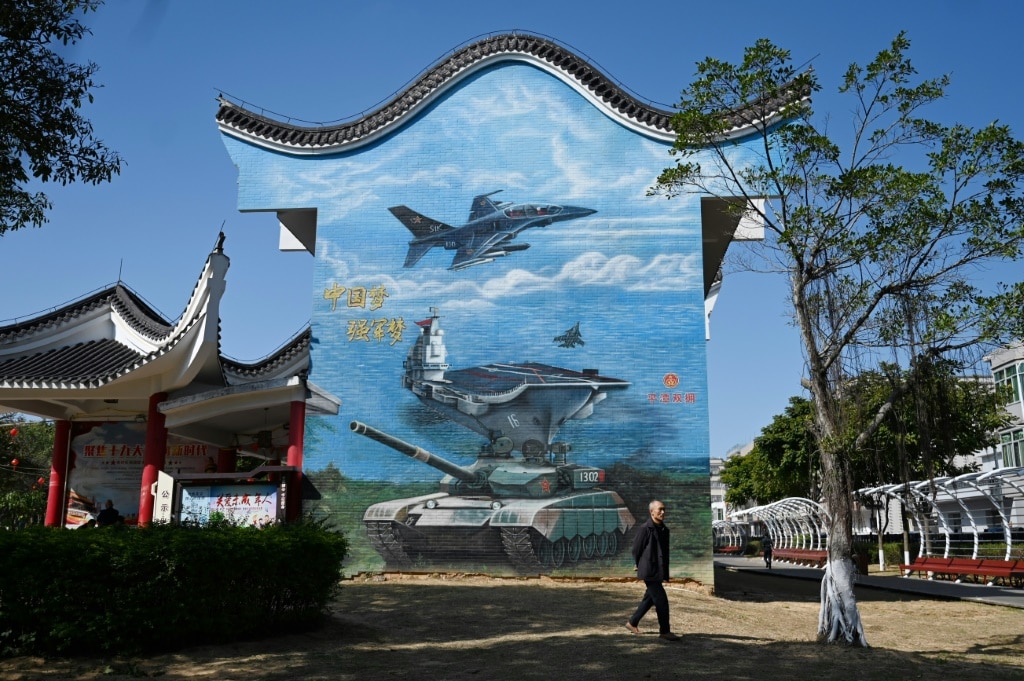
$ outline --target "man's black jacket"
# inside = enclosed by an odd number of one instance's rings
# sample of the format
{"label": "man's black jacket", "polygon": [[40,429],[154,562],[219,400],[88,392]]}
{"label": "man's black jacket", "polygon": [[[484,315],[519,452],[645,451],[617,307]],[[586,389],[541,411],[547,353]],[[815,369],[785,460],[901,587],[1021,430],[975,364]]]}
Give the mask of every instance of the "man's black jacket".
{"label": "man's black jacket", "polygon": [[669,577],[669,530],[663,523],[659,525],[649,518],[645,523],[638,528],[633,543],[632,552],[637,568],[637,576],[644,581],[667,581]]}

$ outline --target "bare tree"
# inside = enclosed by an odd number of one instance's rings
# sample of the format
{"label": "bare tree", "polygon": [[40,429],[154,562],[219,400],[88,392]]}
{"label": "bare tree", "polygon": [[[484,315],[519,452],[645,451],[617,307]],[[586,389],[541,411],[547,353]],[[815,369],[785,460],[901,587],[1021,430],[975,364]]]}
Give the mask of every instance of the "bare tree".
{"label": "bare tree", "polygon": [[[902,367],[912,377],[914,367],[983,350],[1023,334],[1024,283],[983,285],[976,276],[982,267],[1021,257],[1024,244],[1024,201],[1021,194],[1024,148],[1007,127],[995,123],[976,130],[960,125],[945,125],[920,117],[923,109],[943,97],[949,78],[919,79],[906,54],[910,41],[901,33],[865,67],[851,63],[838,90],[851,103],[852,124],[839,144],[815,118],[808,95],[820,89],[815,73],[794,68],[788,52],[763,39],[747,50],[738,66],[709,58],[698,64],[695,80],[684,91],[674,120],[676,165],[663,171],[653,192],[670,197],[682,193],[747,198],[766,225],[766,239],[759,251],[763,267],[788,275],[790,303],[805,354],[805,385],[814,406],[814,431],[821,458],[822,494],[830,513],[828,562],[822,584],[818,639],[823,642],[867,646],[853,588],[851,454],[866,443],[914,379],[893,381],[890,396],[868,417],[850,414],[842,395],[850,376],[874,364]],[[757,159],[735,162],[728,128],[738,121],[757,129]],[[913,306],[916,325],[906,324],[907,306]],[[777,102],[790,101],[779,122]]]}

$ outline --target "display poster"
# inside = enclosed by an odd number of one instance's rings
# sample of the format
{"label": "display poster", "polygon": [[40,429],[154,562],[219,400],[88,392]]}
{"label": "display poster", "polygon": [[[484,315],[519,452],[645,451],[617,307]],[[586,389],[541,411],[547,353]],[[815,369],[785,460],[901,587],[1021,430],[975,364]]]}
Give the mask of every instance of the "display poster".
{"label": "display poster", "polygon": [[[75,423],[72,428],[71,447],[68,458],[66,526],[72,528],[82,527],[94,523],[99,513],[109,500],[120,515],[124,524],[136,524],[138,517],[147,424],[134,422],[106,422],[102,423]],[[168,441],[164,470],[172,474],[197,473],[216,469],[215,459],[216,449],[208,445],[171,437]]]}

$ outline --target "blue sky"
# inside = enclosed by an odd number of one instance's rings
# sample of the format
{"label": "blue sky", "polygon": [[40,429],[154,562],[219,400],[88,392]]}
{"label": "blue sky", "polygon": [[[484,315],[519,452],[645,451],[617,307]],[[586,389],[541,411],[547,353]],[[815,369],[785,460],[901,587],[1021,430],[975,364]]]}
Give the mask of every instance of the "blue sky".
{"label": "blue sky", "polygon": [[[354,117],[372,109],[454,48],[489,33],[526,29],[558,39],[644,99],[671,106],[704,56],[739,61],[743,48],[763,36],[792,51],[796,64],[812,64],[825,88],[814,100],[817,111],[830,113],[835,131],[848,123],[846,103],[833,97],[835,86],[849,62],[866,63],[902,29],[909,33],[912,60],[923,75],[952,74],[947,100],[932,109],[932,118],[976,126],[998,119],[1024,136],[1024,91],[1018,84],[1022,6],[1009,0],[971,4],[949,0],[845,3],[795,2],[669,3],[634,5],[599,0],[551,2],[338,2],[246,0],[149,0],[140,3],[115,0],[86,18],[94,33],[68,52],[76,59],[99,64],[97,101],[85,108],[98,136],[125,157],[123,173],[106,186],[46,186],[55,207],[46,226],[0,236],[0,324],[27,318],[122,279],[170,319],[179,315],[223,223],[231,266],[222,314],[222,349],[239,360],[254,360],[269,354],[309,322],[313,259],[307,254],[279,253],[274,215],[237,212],[236,173],[213,121],[221,91],[280,118],[323,123]],[[738,273],[728,276],[712,318],[709,367],[712,455],[753,439],[798,390],[802,363],[798,340],[787,318],[784,281],[766,274]]]}

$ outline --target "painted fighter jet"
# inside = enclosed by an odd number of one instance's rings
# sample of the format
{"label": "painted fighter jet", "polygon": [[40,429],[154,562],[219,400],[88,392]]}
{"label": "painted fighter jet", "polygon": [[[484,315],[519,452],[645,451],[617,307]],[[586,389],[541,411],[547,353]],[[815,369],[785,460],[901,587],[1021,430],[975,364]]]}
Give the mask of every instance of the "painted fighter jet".
{"label": "painted fighter jet", "polygon": [[457,251],[448,270],[460,270],[476,265],[487,263],[516,251],[526,250],[531,245],[524,243],[508,243],[526,229],[547,226],[553,223],[587,216],[597,212],[593,209],[549,204],[500,202],[489,198],[498,191],[474,197],[467,224],[456,227],[428,218],[403,205],[387,208],[415,237],[410,243],[404,267],[413,267],[431,248],[438,247]]}
{"label": "painted fighter jet", "polygon": [[586,345],[581,335],[580,328],[580,323],[578,320],[574,327],[566,331],[564,334],[554,337],[553,342],[558,343],[558,347],[572,348],[578,345]]}

